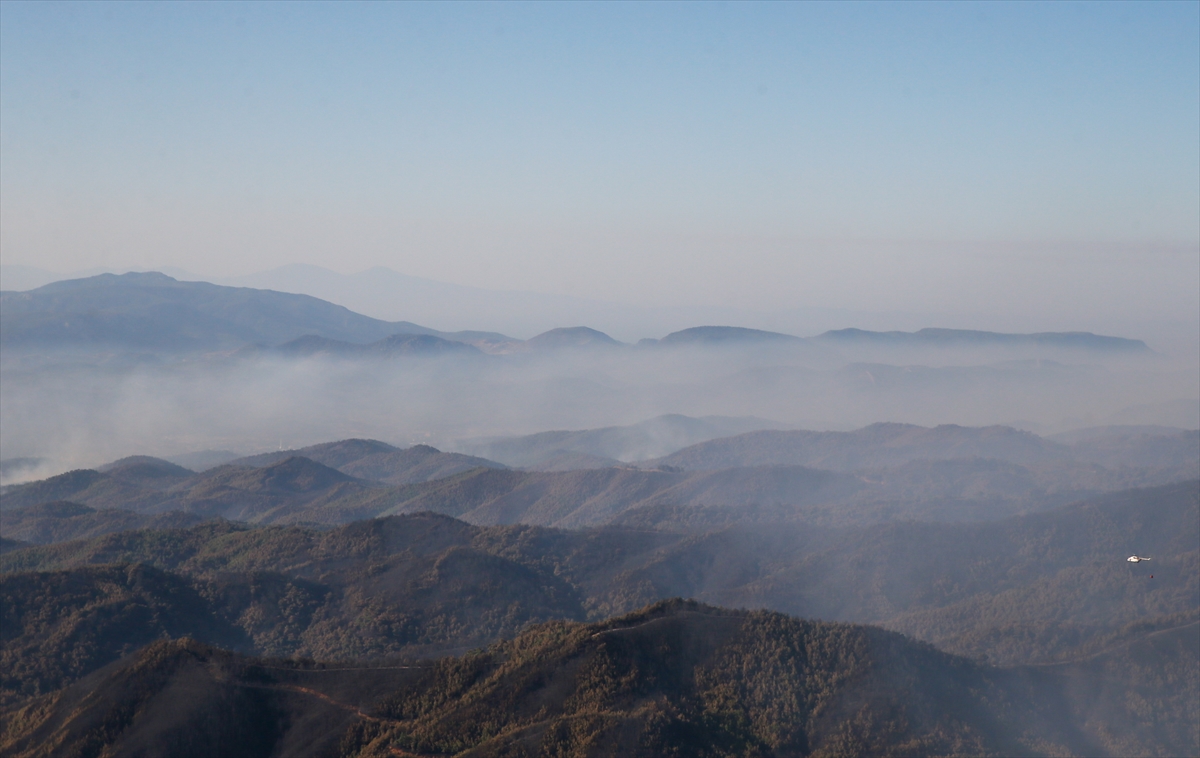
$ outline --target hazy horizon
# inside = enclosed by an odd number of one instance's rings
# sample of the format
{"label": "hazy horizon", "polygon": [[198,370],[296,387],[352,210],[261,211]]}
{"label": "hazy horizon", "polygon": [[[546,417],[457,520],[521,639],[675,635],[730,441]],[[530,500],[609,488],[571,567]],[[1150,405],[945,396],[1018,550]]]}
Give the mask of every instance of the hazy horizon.
{"label": "hazy horizon", "polygon": [[[1195,4],[532,4],[5,4],[0,19],[0,191],[2,262],[64,272],[103,268],[182,269],[209,281],[231,280],[297,263],[350,275],[383,266],[401,274],[464,287],[608,303],[660,321],[636,335],[637,322],[589,324],[632,340],[683,324],[684,314],[727,313],[738,325],[789,331],[842,327],[910,329],[937,326],[1019,331],[1083,330],[1157,340],[1148,330],[1174,323],[1173,343],[1187,345],[1200,311],[1200,12]],[[501,325],[466,321],[498,313],[374,312],[367,315],[420,322],[432,313],[438,329],[529,330],[572,325],[514,312]]]}

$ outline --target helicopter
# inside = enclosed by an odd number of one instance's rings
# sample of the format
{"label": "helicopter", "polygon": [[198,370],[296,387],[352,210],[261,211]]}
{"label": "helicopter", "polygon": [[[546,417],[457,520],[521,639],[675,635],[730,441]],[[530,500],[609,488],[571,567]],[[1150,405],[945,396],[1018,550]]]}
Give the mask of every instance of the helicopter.
{"label": "helicopter", "polygon": [[1131,563],[1139,563],[1144,561],[1148,561],[1151,559],[1147,557],[1141,557],[1137,555],[1132,555],[1126,559]]}

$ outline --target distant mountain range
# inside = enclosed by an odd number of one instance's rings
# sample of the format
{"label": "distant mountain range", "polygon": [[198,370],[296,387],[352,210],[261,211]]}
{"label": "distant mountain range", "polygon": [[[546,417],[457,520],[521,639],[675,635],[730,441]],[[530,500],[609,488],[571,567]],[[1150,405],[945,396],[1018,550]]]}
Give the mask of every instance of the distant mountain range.
{"label": "distant mountain range", "polygon": [[[104,274],[49,284],[31,291],[0,293],[0,344],[7,348],[50,349],[67,347],[175,352],[230,350],[253,345],[275,348],[287,355],[375,356],[441,353],[458,349],[448,343],[459,343],[495,353],[544,349],[614,347],[621,344],[599,331],[585,327],[556,328],[523,342],[495,332],[474,331],[442,332],[405,321],[390,322],[371,318],[307,295],[176,280],[162,273]],[[807,339],[779,333],[728,326],[700,326],[673,332],[659,340],[642,340],[644,345],[680,346],[821,345],[880,345],[896,347],[1002,347],[1027,346],[1126,352],[1148,352],[1144,342],[1080,332],[1019,335],[966,330],[924,329],[917,332],[870,332],[854,329],[834,331]]]}

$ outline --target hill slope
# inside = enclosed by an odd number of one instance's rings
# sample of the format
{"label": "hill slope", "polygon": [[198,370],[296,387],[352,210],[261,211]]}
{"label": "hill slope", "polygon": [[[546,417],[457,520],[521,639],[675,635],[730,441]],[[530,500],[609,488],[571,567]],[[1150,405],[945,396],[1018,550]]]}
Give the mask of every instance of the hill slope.
{"label": "hill slope", "polygon": [[[1178,632],[1133,640],[1127,655],[1112,653],[1058,669],[990,669],[877,629],[807,621],[766,612],[736,612],[675,600],[600,624],[551,623],[464,657],[389,666],[331,666],[241,658],[189,640],[158,642],[61,691],[0,715],[6,755],[75,754],[86,748],[131,755],[151,744],[179,756],[231,753],[252,756],[306,752],[350,756],[429,755],[849,755],[990,754],[1055,755],[1192,754],[1200,745],[1189,725],[1189,708],[1194,708],[1197,655]],[[1160,673],[1174,686],[1155,688],[1149,678]],[[1138,691],[1138,703],[1123,696]]]}

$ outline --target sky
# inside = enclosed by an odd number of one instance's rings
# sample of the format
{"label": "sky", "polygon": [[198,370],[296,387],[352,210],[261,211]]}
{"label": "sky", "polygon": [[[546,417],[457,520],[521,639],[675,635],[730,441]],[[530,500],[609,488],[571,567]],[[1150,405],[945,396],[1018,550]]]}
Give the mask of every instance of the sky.
{"label": "sky", "polygon": [[1200,3],[219,3],[5,3],[0,3],[0,252],[3,262],[66,272],[94,267],[178,267],[213,277],[237,276],[292,263],[315,264],[348,274],[381,265],[406,274],[477,287],[536,291],[644,305],[713,305],[770,310],[805,306],[938,312],[1027,312],[1051,328],[1082,328],[1125,318],[1195,322],[1200,315]]}

